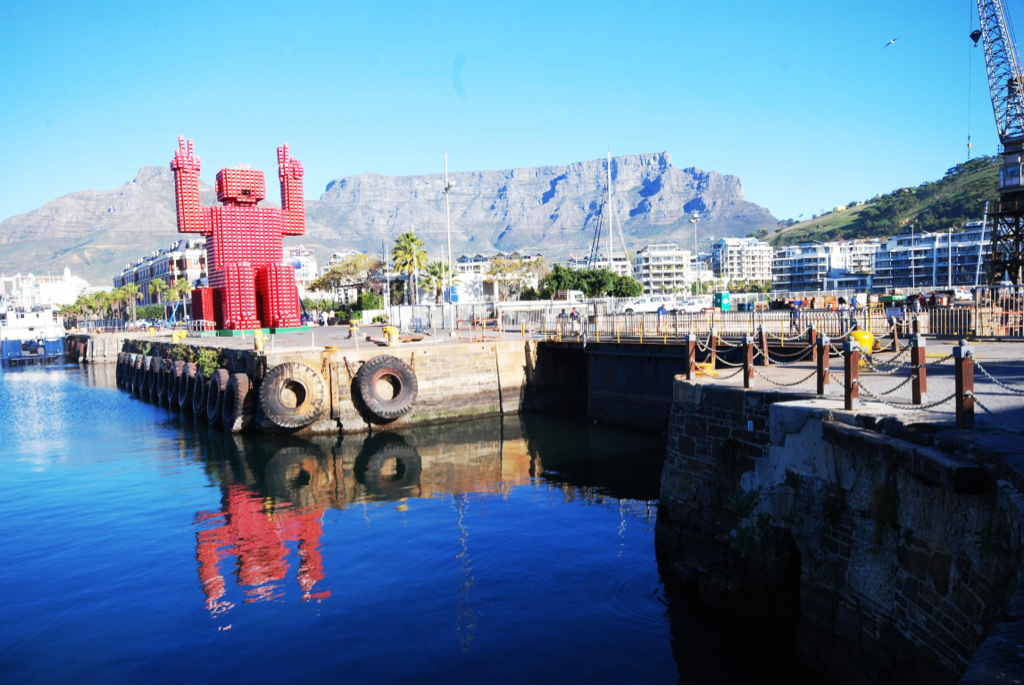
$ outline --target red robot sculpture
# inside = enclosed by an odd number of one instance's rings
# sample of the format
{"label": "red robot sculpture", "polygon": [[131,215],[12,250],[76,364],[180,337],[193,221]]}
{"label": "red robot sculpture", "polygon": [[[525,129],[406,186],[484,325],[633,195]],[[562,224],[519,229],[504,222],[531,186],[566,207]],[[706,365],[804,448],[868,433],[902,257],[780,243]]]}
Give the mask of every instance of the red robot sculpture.
{"label": "red robot sculpture", "polygon": [[201,207],[199,191],[200,158],[194,154],[193,141],[179,137],[179,148],[171,162],[175,183],[178,232],[199,233],[207,237],[209,289],[193,289],[193,319],[215,322],[220,330],[244,330],[264,327],[277,329],[301,326],[300,307],[293,268],[283,264],[283,235],[303,235],[305,224],[301,161],[289,157],[288,145],[277,148],[282,209],[259,207],[258,202],[266,197],[263,172],[244,165],[221,169],[216,175],[216,193],[221,206]]}

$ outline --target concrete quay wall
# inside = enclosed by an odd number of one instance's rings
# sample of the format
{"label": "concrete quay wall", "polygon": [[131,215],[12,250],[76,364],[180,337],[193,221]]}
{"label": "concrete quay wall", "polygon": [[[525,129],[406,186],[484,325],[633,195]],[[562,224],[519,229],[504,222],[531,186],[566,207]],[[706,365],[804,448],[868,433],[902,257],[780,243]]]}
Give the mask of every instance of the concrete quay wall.
{"label": "concrete quay wall", "polygon": [[662,571],[713,606],[771,620],[793,634],[800,658],[841,682],[931,681],[935,682],[1019,680],[1024,673],[1024,624],[1024,584],[1018,583],[1024,549],[1024,500],[1020,495],[1024,480],[1015,469],[1013,451],[971,434],[921,422],[905,413],[891,416],[836,411],[835,403],[797,394],[693,384],[676,379],[656,532],[656,551]]}
{"label": "concrete quay wall", "polygon": [[[248,375],[257,398],[260,384],[268,371],[284,363],[300,363],[309,367],[324,379],[328,394],[322,414],[301,430],[282,431],[269,422],[257,407],[253,424],[259,431],[267,433],[329,434],[362,432],[441,423],[468,418],[509,415],[560,405],[575,393],[561,361],[536,341],[497,341],[482,343],[448,343],[437,346],[401,346],[394,348],[364,345],[357,349],[312,348],[258,353],[253,350],[217,347],[216,339],[205,339],[197,345],[187,341],[178,345],[140,337],[124,339],[122,352],[171,359],[197,356],[201,349],[217,350],[217,366],[230,372]],[[418,393],[410,411],[398,419],[382,423],[373,419],[360,405],[356,376],[364,363],[381,355],[393,356],[409,365],[416,376]]]}

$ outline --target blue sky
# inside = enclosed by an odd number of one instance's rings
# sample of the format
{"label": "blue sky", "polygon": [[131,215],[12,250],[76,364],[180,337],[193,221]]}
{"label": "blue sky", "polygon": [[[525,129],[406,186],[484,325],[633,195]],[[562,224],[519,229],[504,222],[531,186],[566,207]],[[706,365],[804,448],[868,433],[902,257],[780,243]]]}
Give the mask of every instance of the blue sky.
{"label": "blue sky", "polygon": [[[675,165],[735,174],[743,180],[747,197],[782,217],[793,217],[935,178],[966,157],[969,101],[975,154],[994,154],[997,143],[980,47],[972,51],[967,35],[978,18],[972,1],[743,1],[712,3],[682,0],[669,3],[374,3],[81,3],[65,5],[5,2],[0,8],[6,38],[0,44],[0,145],[0,218],[26,211],[62,194],[88,188],[109,189],[132,179],[140,166],[168,164],[180,133],[195,139],[207,181],[222,167],[246,162],[274,174],[276,145],[286,141],[307,169],[306,197],[318,197],[332,178],[370,171],[396,175],[441,172],[446,149],[453,171],[559,164],[613,155],[670,150]],[[1011,19],[1024,24],[1024,1],[1007,0]]]}

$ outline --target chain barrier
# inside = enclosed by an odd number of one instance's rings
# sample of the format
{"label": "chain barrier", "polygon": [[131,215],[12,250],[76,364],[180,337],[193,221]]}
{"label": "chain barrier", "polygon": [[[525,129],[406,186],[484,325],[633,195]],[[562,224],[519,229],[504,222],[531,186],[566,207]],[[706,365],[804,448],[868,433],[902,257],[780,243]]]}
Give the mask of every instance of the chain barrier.
{"label": "chain barrier", "polygon": [[[812,347],[808,346],[800,355],[798,358],[788,361],[776,360],[770,356],[770,350],[768,359],[772,364],[780,366],[791,366],[800,363],[810,355],[812,351]],[[755,348],[763,357],[765,355],[756,345]]]}
{"label": "chain barrier", "polygon": [[[988,408],[972,393],[968,392],[966,395],[973,398],[974,404],[981,408],[988,415],[995,418],[997,417],[993,411]],[[1017,431],[1024,432],[1024,426],[1008,420],[1004,418],[997,418],[1001,426],[1008,426]]]}
{"label": "chain barrier", "polygon": [[1015,394],[1024,395],[1024,389],[1015,388],[1004,383],[997,379],[982,366],[973,355],[971,355],[974,366],[982,372],[982,374],[995,384],[1001,388]]}
{"label": "chain barrier", "polygon": [[796,351],[792,353],[773,353],[776,357],[787,358],[796,357],[794,356],[805,354],[809,351],[812,350],[812,346],[809,345],[804,348],[800,350]]}
{"label": "chain barrier", "polygon": [[718,362],[729,367],[742,367],[744,362],[736,363],[729,362],[718,356],[717,361]]}
{"label": "chain barrier", "polygon": [[891,395],[905,386],[913,380],[917,378],[917,374],[912,374],[902,382],[888,391],[882,392],[878,395],[885,396]]}
{"label": "chain barrier", "polygon": [[698,364],[695,368],[696,372],[709,378],[720,380],[726,380],[732,378],[744,370],[740,369],[726,376],[714,375],[705,372]]}
{"label": "chain barrier", "polygon": [[761,372],[758,367],[752,367],[754,373],[763,379],[774,385],[782,387],[793,387],[804,383],[813,377],[817,374],[817,370],[812,371],[811,373],[799,380],[789,383],[776,381],[770,378]]}
{"label": "chain barrier", "polygon": [[948,402],[956,397],[956,392],[938,401],[921,405],[917,405],[901,403],[895,403],[887,400],[881,395],[875,393],[861,384],[858,384],[859,388],[872,398],[877,401],[894,408],[904,410],[925,410],[933,408]]}

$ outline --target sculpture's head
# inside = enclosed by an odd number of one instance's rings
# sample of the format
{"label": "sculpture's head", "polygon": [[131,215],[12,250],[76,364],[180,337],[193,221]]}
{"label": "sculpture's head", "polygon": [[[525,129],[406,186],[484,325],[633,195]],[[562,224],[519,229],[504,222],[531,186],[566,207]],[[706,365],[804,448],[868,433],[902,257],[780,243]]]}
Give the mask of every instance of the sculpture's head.
{"label": "sculpture's head", "polygon": [[216,176],[216,189],[218,201],[227,204],[254,204],[266,197],[264,175],[263,171],[251,168],[247,164],[234,167],[221,169]]}

